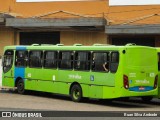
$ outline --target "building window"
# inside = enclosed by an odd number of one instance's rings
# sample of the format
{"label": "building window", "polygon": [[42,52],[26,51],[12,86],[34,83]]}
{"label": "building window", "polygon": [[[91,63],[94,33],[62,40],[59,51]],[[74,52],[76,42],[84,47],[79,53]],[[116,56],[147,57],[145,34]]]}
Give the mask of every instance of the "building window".
{"label": "building window", "polygon": [[18,67],[26,67],[27,66],[28,58],[28,52],[26,51],[16,51],[15,62],[15,66]]}
{"label": "building window", "polygon": [[93,52],[92,57],[92,69],[93,71],[102,72],[108,72],[109,70],[109,53],[105,52]]}
{"label": "building window", "polygon": [[36,67],[37,68],[42,67],[42,60],[43,52],[41,51],[30,51],[29,56],[29,67]]}
{"label": "building window", "polygon": [[90,70],[90,52],[76,52],[75,55],[75,64],[74,69],[79,70]]}
{"label": "building window", "polygon": [[44,68],[57,68],[57,52],[55,51],[48,51],[44,52]]}
{"label": "building window", "polygon": [[117,71],[119,63],[119,53],[117,52],[112,52],[111,55],[110,70],[110,71],[115,73]]}
{"label": "building window", "polygon": [[62,69],[72,69],[73,67],[73,52],[69,51],[62,51],[64,52],[59,52],[59,68]]}

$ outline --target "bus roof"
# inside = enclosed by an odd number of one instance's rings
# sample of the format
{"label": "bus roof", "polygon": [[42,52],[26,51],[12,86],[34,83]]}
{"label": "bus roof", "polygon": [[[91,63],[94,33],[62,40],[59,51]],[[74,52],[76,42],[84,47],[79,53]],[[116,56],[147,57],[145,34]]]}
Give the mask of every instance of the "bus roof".
{"label": "bus roof", "polygon": [[157,51],[160,52],[160,47],[156,47]]}
{"label": "bus roof", "polygon": [[21,45],[9,46],[5,46],[4,50],[5,49],[12,49],[27,50],[25,49],[30,50],[30,49],[37,50],[84,50],[82,51],[87,50],[119,50],[127,48],[146,48],[155,49],[155,48],[147,46],[132,45],[128,45],[128,44],[124,46],[107,45],[105,44],[95,44],[91,46],[84,46],[80,44],[75,44],[72,46],[65,46],[62,44],[53,45],[47,44],[40,45],[38,44],[34,44],[32,45]]}

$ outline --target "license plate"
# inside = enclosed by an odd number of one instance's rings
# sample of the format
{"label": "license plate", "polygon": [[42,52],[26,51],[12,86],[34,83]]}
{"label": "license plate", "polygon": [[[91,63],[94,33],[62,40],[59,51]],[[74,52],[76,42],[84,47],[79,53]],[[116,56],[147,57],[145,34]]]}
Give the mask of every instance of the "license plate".
{"label": "license plate", "polygon": [[139,87],[139,90],[145,90],[145,87]]}

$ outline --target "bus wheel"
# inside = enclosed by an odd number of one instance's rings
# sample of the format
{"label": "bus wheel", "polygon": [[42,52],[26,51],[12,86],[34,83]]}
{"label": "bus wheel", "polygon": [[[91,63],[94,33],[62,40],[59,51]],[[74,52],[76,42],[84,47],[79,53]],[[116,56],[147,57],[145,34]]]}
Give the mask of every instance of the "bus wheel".
{"label": "bus wheel", "polygon": [[150,96],[144,96],[140,98],[145,102],[149,102],[154,98]]}
{"label": "bus wheel", "polygon": [[72,101],[76,102],[80,102],[82,99],[82,90],[80,86],[78,85],[74,85],[71,89],[71,95]]}
{"label": "bus wheel", "polygon": [[17,90],[19,94],[24,94],[25,93],[24,84],[23,80],[21,79],[20,79],[17,84]]}

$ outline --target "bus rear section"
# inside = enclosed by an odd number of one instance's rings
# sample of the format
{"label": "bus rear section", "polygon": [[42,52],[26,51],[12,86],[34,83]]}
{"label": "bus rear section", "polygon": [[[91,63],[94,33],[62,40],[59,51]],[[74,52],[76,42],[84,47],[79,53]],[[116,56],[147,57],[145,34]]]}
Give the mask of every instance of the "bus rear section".
{"label": "bus rear section", "polygon": [[158,73],[157,60],[157,56],[156,49],[148,47],[140,47],[137,46],[133,47],[127,47],[122,51],[123,61],[123,68],[122,79],[123,79],[122,86],[123,90],[121,92],[122,96],[141,96],[143,100],[151,100],[152,97],[157,95],[158,93],[158,89],[157,85],[158,79]]}
{"label": "bus rear section", "polygon": [[155,97],[160,98],[160,48],[157,48],[158,56],[158,95]]}

